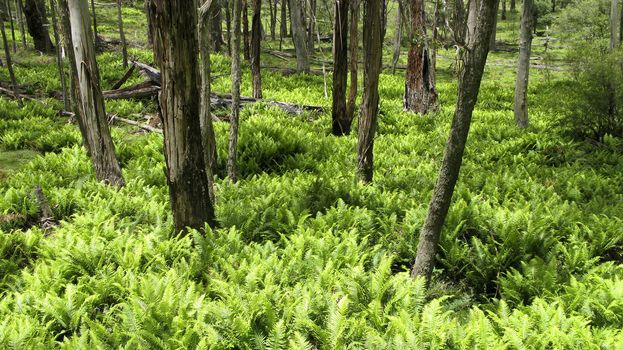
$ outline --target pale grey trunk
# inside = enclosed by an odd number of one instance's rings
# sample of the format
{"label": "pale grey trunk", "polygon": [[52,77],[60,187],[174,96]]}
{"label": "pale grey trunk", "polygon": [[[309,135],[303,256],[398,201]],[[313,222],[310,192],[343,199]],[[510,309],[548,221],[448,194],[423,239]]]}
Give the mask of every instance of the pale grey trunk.
{"label": "pale grey trunk", "polygon": [[67,0],[67,5],[71,30],[70,37],[74,61],[71,65],[74,70],[77,84],[77,90],[76,113],[82,121],[86,143],[90,149],[90,154],[98,180],[117,186],[123,186],[124,182],[116,155],[108,124],[99,78],[99,72],[96,60],[95,49],[92,32],[90,27],[87,3],[81,0]]}
{"label": "pale grey trunk", "polygon": [[521,128],[527,128],[529,124],[528,109],[527,93],[529,77],[529,71],[532,40],[532,33],[534,25],[534,0],[524,0],[522,17],[521,21],[520,48],[517,69],[517,73],[515,89],[514,112],[516,124]]}
{"label": "pale grey trunk", "polygon": [[289,0],[290,10],[291,26],[293,42],[295,47],[297,63],[297,71],[302,72],[309,72],[310,66],[308,50],[306,39],[305,27],[303,21],[300,0]]}
{"label": "pale grey trunk", "polygon": [[435,258],[443,225],[449,209],[454,189],[459,176],[463,156],[469,132],[474,107],[477,101],[481,81],[488,53],[488,47],[498,0],[482,0],[483,4],[478,11],[478,18],[472,38],[463,56],[464,60],[464,67],[459,77],[459,94],[449,137],[446,147],[443,161],[435,187],[425,222],[420,233],[416,257],[412,271],[412,277],[423,276],[429,282],[435,263]]}

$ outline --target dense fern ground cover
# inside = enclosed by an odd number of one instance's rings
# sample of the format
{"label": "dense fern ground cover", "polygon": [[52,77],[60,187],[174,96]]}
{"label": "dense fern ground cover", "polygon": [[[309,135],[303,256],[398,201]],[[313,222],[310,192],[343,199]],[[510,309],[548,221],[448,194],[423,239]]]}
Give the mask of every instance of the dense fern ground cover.
{"label": "dense fern ground cover", "polygon": [[[162,137],[118,125],[112,130],[127,186],[117,191],[96,181],[76,127],[57,115],[60,103],[52,99],[20,105],[0,98],[0,162],[6,152],[28,151],[29,162],[6,170],[0,187],[0,273],[0,348],[17,349],[176,349],[180,348],[219,349],[344,349],[474,349],[621,349],[623,334],[623,140],[607,137],[599,144],[567,139],[559,130],[556,106],[570,86],[566,72],[533,71],[530,93],[531,129],[522,132],[514,126],[512,111],[514,69],[505,65],[511,53],[493,53],[487,68],[459,184],[444,231],[436,274],[429,290],[421,280],[412,280],[408,273],[439,166],[454,107],[457,84],[450,67],[452,52],[442,51],[437,78],[443,108],[437,113],[424,117],[402,112],[403,73],[381,76],[381,114],[375,148],[375,183],[367,187],[354,180],[356,136],[337,138],[331,136],[329,114],[293,116],[261,104],[243,109],[240,133],[240,183],[233,184],[221,178],[216,183],[218,230],[181,237],[173,234],[163,167]],[[265,98],[330,107],[323,94],[323,76],[286,76],[265,70],[263,77]],[[22,52],[20,56],[37,62],[16,67],[19,81],[43,92],[58,89],[53,61]],[[37,183],[41,185],[61,225],[49,231],[12,218],[33,216],[38,208],[31,194]],[[153,102],[107,102],[108,112],[130,117],[156,111]],[[98,56],[105,88],[123,74],[117,52]],[[213,55],[214,91],[225,92],[229,90],[229,59],[225,56]],[[225,166],[228,124],[216,123],[220,168]],[[136,47],[130,54],[150,63],[150,52]],[[250,95],[248,66],[243,79],[243,94]]]}

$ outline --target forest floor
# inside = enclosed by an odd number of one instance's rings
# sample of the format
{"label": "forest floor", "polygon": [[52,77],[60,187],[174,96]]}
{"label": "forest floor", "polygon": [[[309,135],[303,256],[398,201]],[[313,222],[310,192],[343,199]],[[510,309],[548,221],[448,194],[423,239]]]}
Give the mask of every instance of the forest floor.
{"label": "forest floor", "polygon": [[[239,167],[241,180],[235,185],[224,179],[228,123],[216,122],[220,176],[216,182],[218,230],[181,237],[173,235],[164,168],[162,135],[117,123],[111,129],[127,185],[118,191],[96,181],[76,125],[58,113],[63,103],[52,97],[21,103],[0,97],[0,348],[28,349],[73,348],[215,348],[266,349],[289,348],[446,349],[450,348],[621,349],[623,338],[623,140],[606,137],[601,143],[568,139],[559,126],[561,97],[573,87],[566,66],[564,45],[553,40],[547,53],[541,36],[535,40],[529,93],[531,126],[526,132],[515,127],[513,117],[515,51],[496,51],[490,55],[474,118],[460,179],[444,229],[435,277],[429,289],[408,275],[446,141],[456,99],[453,50],[439,51],[437,81],[441,104],[440,111],[424,116],[402,112],[404,70],[384,70],[380,82],[381,110],[376,141],[374,184],[366,186],[355,181],[356,133],[339,139],[330,134],[330,98],[325,97],[323,74],[287,75],[266,69],[261,72],[265,99],[326,107],[324,113],[293,115],[260,102],[243,108],[240,126]],[[53,97],[60,88],[54,58],[19,49],[14,59],[17,79],[30,92]],[[139,9],[124,8],[127,37],[136,43],[129,55],[140,62],[153,63],[152,53],[144,45],[145,18]],[[107,112],[143,123],[158,111],[154,100],[115,100],[106,102]],[[125,73],[118,50],[98,55],[103,89],[108,89]],[[230,92],[230,61],[226,55],[212,55],[213,92]],[[39,209],[32,190],[41,184],[59,225],[44,229],[32,221]],[[519,29],[517,16],[500,22],[498,38],[501,48],[514,48]],[[114,8],[100,8],[100,33],[109,39],[117,36]],[[292,68],[294,60],[263,53],[265,66]],[[251,96],[249,65],[243,65],[242,95]],[[330,59],[331,47],[326,42],[316,54],[320,61]],[[280,43],[266,40],[265,51],[277,50]],[[1,68],[0,81],[9,81],[7,69]],[[143,81],[137,73],[125,86]],[[383,63],[392,62],[389,45]]]}

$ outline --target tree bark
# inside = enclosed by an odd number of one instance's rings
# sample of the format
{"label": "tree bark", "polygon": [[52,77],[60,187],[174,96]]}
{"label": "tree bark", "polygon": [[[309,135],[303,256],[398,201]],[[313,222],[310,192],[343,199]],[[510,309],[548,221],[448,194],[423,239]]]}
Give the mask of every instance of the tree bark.
{"label": "tree bark", "polygon": [[128,59],[127,44],[123,27],[122,6],[122,0],[117,0],[117,5],[118,23],[119,31],[122,47],[122,53],[123,67],[126,68],[128,67]]}
{"label": "tree bark", "polygon": [[347,117],[351,122],[351,126],[354,118],[358,88],[358,56],[359,46],[358,33],[359,11],[359,6],[362,0],[350,0],[350,45],[349,49],[350,53],[350,60],[349,64],[350,68],[350,83],[348,99],[346,107],[346,113]]}
{"label": "tree bark", "polygon": [[432,77],[428,43],[425,26],[424,0],[413,0],[411,3],[412,30],[411,41],[408,59],[408,65],[406,74],[404,104],[403,106],[405,111],[425,114],[437,107],[438,95]]}
{"label": "tree bark", "polygon": [[373,178],[373,156],[374,140],[376,129],[379,106],[379,96],[378,89],[379,77],[382,67],[382,52],[383,30],[384,6],[379,0],[365,0],[364,13],[363,41],[364,47],[364,72],[363,99],[361,115],[359,120],[358,153],[357,173],[360,180],[365,183],[371,182]]}
{"label": "tree bark", "polygon": [[237,161],[238,126],[239,121],[240,101],[240,86],[241,76],[240,59],[241,15],[241,0],[234,0],[234,9],[233,13],[234,19],[233,35],[232,58],[232,66],[231,70],[232,78],[232,109],[230,119],[227,171],[229,179],[233,182],[237,182],[238,178],[236,165]]}
{"label": "tree bark", "polygon": [[521,21],[520,48],[517,69],[517,73],[515,91],[514,112],[516,124],[521,128],[528,128],[529,122],[527,100],[527,93],[529,77],[530,59],[532,43],[532,33],[534,26],[534,0],[524,0],[522,17]]}
{"label": "tree bark", "polygon": [[251,62],[252,84],[252,93],[254,98],[262,99],[262,95],[261,64],[261,5],[261,0],[253,0],[252,30],[251,35]]}
{"label": "tree bark", "polygon": [[297,65],[297,70],[300,72],[308,72],[310,68],[308,49],[305,36],[305,27],[303,23],[302,13],[300,5],[300,0],[289,0],[290,9],[291,25],[292,35],[296,53]]}
{"label": "tree bark", "polygon": [[95,170],[96,178],[100,181],[118,187],[123,186],[124,182],[119,163],[116,157],[114,145],[110,134],[100,82],[99,71],[96,60],[95,47],[93,41],[93,36],[89,22],[87,2],[80,0],[62,0],[61,4],[65,19],[69,26],[64,26],[71,31],[64,33],[71,49],[69,54],[75,93],[74,112],[81,121],[81,130]]}
{"label": "tree bark", "polygon": [[154,56],[161,69],[162,87],[159,100],[163,124],[167,182],[168,182],[175,230],[185,232],[188,227],[202,231],[206,222],[213,228],[216,224],[213,204],[210,196],[210,183],[212,179],[207,176],[200,127],[200,96],[199,92],[200,74],[197,60],[198,56],[197,6],[190,5],[185,0],[150,0],[150,11],[153,15],[154,35]]}
{"label": "tree bark", "polygon": [[482,0],[484,5],[479,7],[478,16],[478,21],[474,35],[463,54],[464,67],[459,77],[459,91],[457,103],[449,138],[445,151],[443,161],[435,187],[425,222],[420,233],[416,257],[412,272],[413,277],[423,276],[429,282],[435,262],[435,257],[442,228],[449,209],[454,189],[458,179],[466,142],[468,137],[473,110],[477,100],[482,77],[488,53],[488,47],[498,0]]}
{"label": "tree bark", "polygon": [[48,33],[46,26],[46,22],[45,5],[39,0],[25,0],[25,5],[23,9],[26,19],[28,30],[34,42],[35,48],[38,51],[46,53],[52,53],[54,48]]}
{"label": "tree bark", "polygon": [[248,0],[242,0],[242,32],[243,44],[242,42],[243,48],[243,56],[245,60],[250,61],[250,35],[248,19]]}
{"label": "tree bark", "polygon": [[213,179],[217,171],[217,157],[216,138],[211,115],[211,107],[210,103],[211,97],[211,82],[210,77],[211,73],[210,64],[210,37],[212,28],[210,28],[210,19],[211,11],[208,10],[203,16],[199,18],[199,35],[201,66],[201,117],[200,121],[201,133],[201,137],[203,141],[204,157],[204,161],[206,165],[206,173],[209,179],[212,179],[209,184],[210,196],[214,203]]}
{"label": "tree bark", "polygon": [[332,101],[332,131],[334,136],[341,136],[350,134],[351,128],[351,121],[348,117],[346,109],[346,94],[348,70],[348,45],[347,41],[348,35],[348,17],[349,1],[345,0],[337,0],[335,3],[335,14],[333,44],[333,78]]}

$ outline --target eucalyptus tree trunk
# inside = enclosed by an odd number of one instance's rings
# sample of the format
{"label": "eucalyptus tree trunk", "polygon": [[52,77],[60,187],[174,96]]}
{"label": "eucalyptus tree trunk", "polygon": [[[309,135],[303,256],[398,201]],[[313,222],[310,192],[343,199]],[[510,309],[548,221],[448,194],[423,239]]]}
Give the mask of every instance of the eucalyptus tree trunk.
{"label": "eucalyptus tree trunk", "polygon": [[95,170],[96,178],[100,181],[118,187],[123,186],[124,182],[120,166],[115,154],[115,150],[110,132],[102,93],[93,37],[89,21],[88,6],[85,0],[61,0],[61,6],[65,24],[65,38],[70,48],[70,66],[72,73],[75,100],[73,104],[74,110],[80,121],[82,134],[89,152]]}
{"label": "eucalyptus tree trunk", "polygon": [[21,40],[23,49],[26,49],[27,47],[26,37],[24,24],[23,11],[22,12],[23,7],[22,0],[16,0],[17,14],[18,24],[20,32]]}
{"label": "eucalyptus tree trunk", "polygon": [[184,0],[150,0],[150,10],[153,16],[154,40],[154,57],[161,67],[162,81],[159,99],[163,124],[167,182],[168,182],[175,230],[185,232],[188,227],[202,231],[207,223],[214,228],[215,225],[214,207],[210,195],[210,184],[212,179],[207,176],[200,126],[200,96],[199,92],[200,76],[198,57],[197,7]]}
{"label": "eucalyptus tree trunk", "polygon": [[4,25],[4,21],[0,15],[0,27],[3,43],[5,54],[5,58],[10,77],[14,95],[15,99],[19,99],[17,81],[14,73],[9,45],[6,35]]}
{"label": "eucalyptus tree trunk", "polygon": [[532,33],[534,26],[534,0],[524,0],[523,5],[523,10],[521,22],[520,47],[517,69],[517,73],[515,89],[514,112],[516,124],[521,128],[527,128],[529,124],[527,94],[529,75],[530,59],[532,43]]}
{"label": "eucalyptus tree trunk", "polygon": [[393,55],[392,64],[392,74],[395,74],[396,67],[399,60],[401,51],[402,35],[403,24],[402,21],[404,11],[403,8],[403,0],[398,0],[398,9],[396,19],[396,29],[394,41]]}
{"label": "eucalyptus tree trunk", "polygon": [[349,1],[345,0],[337,0],[335,3],[335,12],[333,44],[333,78],[332,101],[332,131],[334,136],[341,136],[350,134],[351,128],[351,122],[346,112],[346,94],[348,70],[348,17]]}
{"label": "eucalyptus tree trunk", "polygon": [[306,42],[305,27],[303,21],[300,0],[289,0],[291,22],[291,26],[293,42],[295,47],[297,64],[297,71],[302,72],[309,72],[310,66],[308,48]]}
{"label": "eucalyptus tree trunk", "polygon": [[373,157],[374,139],[376,130],[379,107],[379,94],[378,90],[379,78],[382,67],[382,52],[383,30],[384,6],[379,0],[364,0],[364,25],[363,30],[364,64],[363,101],[359,122],[357,174],[360,180],[365,183],[371,182],[373,178]]}
{"label": "eucalyptus tree trunk", "polygon": [[199,42],[201,63],[201,109],[200,116],[201,137],[203,141],[204,156],[204,160],[206,167],[206,174],[211,180],[209,184],[210,196],[214,203],[213,179],[217,171],[217,157],[216,138],[211,115],[210,97],[211,91],[211,84],[210,77],[211,73],[210,64],[210,39],[211,33],[210,18],[211,12],[209,6],[210,4],[214,5],[214,1],[207,0],[202,7],[200,11],[199,22]]}
{"label": "eucalyptus tree trunk", "polygon": [[243,44],[242,42],[243,48],[243,56],[245,60],[250,61],[250,35],[248,19],[248,0],[242,0],[242,32]]}
{"label": "eucalyptus tree trunk", "polygon": [[359,12],[360,11],[359,6],[362,0],[350,0],[350,42],[349,51],[350,59],[349,63],[350,75],[350,84],[347,104],[346,107],[346,116],[351,122],[351,126],[354,118],[358,88],[358,56],[359,46],[358,34]]}
{"label": "eucalyptus tree trunk", "polygon": [[123,27],[122,6],[122,0],[117,0],[117,15],[119,31],[122,47],[123,67],[127,68],[128,66],[128,57],[127,44],[125,34]]}
{"label": "eucalyptus tree trunk", "polygon": [[58,8],[55,0],[50,0],[50,9],[52,17],[54,40],[55,38],[57,66],[59,74],[59,78],[61,83],[62,92],[63,96],[64,108],[65,111],[69,111],[71,107],[70,105],[68,93],[64,66],[62,54],[62,46],[59,34],[59,29],[57,15]]}
{"label": "eucalyptus tree trunk", "polygon": [[46,25],[46,19],[45,4],[40,0],[25,0],[23,11],[25,15],[29,33],[33,39],[36,50],[45,53],[52,53],[54,48],[48,33]]}
{"label": "eucalyptus tree trunk", "polygon": [[438,101],[438,95],[434,83],[432,73],[432,67],[429,55],[429,50],[428,41],[426,33],[426,22],[424,10],[424,0],[411,0],[411,18],[412,32],[406,75],[404,101],[403,107],[405,111],[425,114],[432,110],[436,109]]}
{"label": "eucalyptus tree trunk", "polygon": [[9,0],[6,0],[5,4],[7,11],[9,19],[11,31],[13,48],[13,52],[16,52],[17,48],[17,43],[15,33],[14,22],[11,8]]}
{"label": "eucalyptus tree trunk", "polygon": [[446,147],[443,161],[435,187],[425,222],[420,233],[416,257],[412,271],[412,277],[423,276],[429,282],[435,263],[435,257],[443,225],[449,209],[454,189],[458,179],[465,147],[469,132],[474,107],[477,101],[482,77],[489,50],[488,49],[497,6],[499,0],[482,0],[484,5],[479,8],[474,34],[463,54],[464,66],[459,77],[459,87],[457,103],[449,137]]}
{"label": "eucalyptus tree trunk", "polygon": [[262,89],[261,70],[260,66],[261,60],[261,38],[262,34],[261,12],[262,0],[253,0],[253,6],[252,27],[251,36],[251,48],[250,46],[251,60],[252,88],[253,98],[262,99]]}
{"label": "eucalyptus tree trunk", "polygon": [[232,78],[232,109],[230,117],[229,138],[227,166],[227,171],[229,179],[234,182],[238,181],[237,168],[237,154],[238,132],[240,105],[240,95],[241,73],[240,62],[241,16],[241,0],[234,0],[233,15],[233,26],[232,64],[231,70]]}

